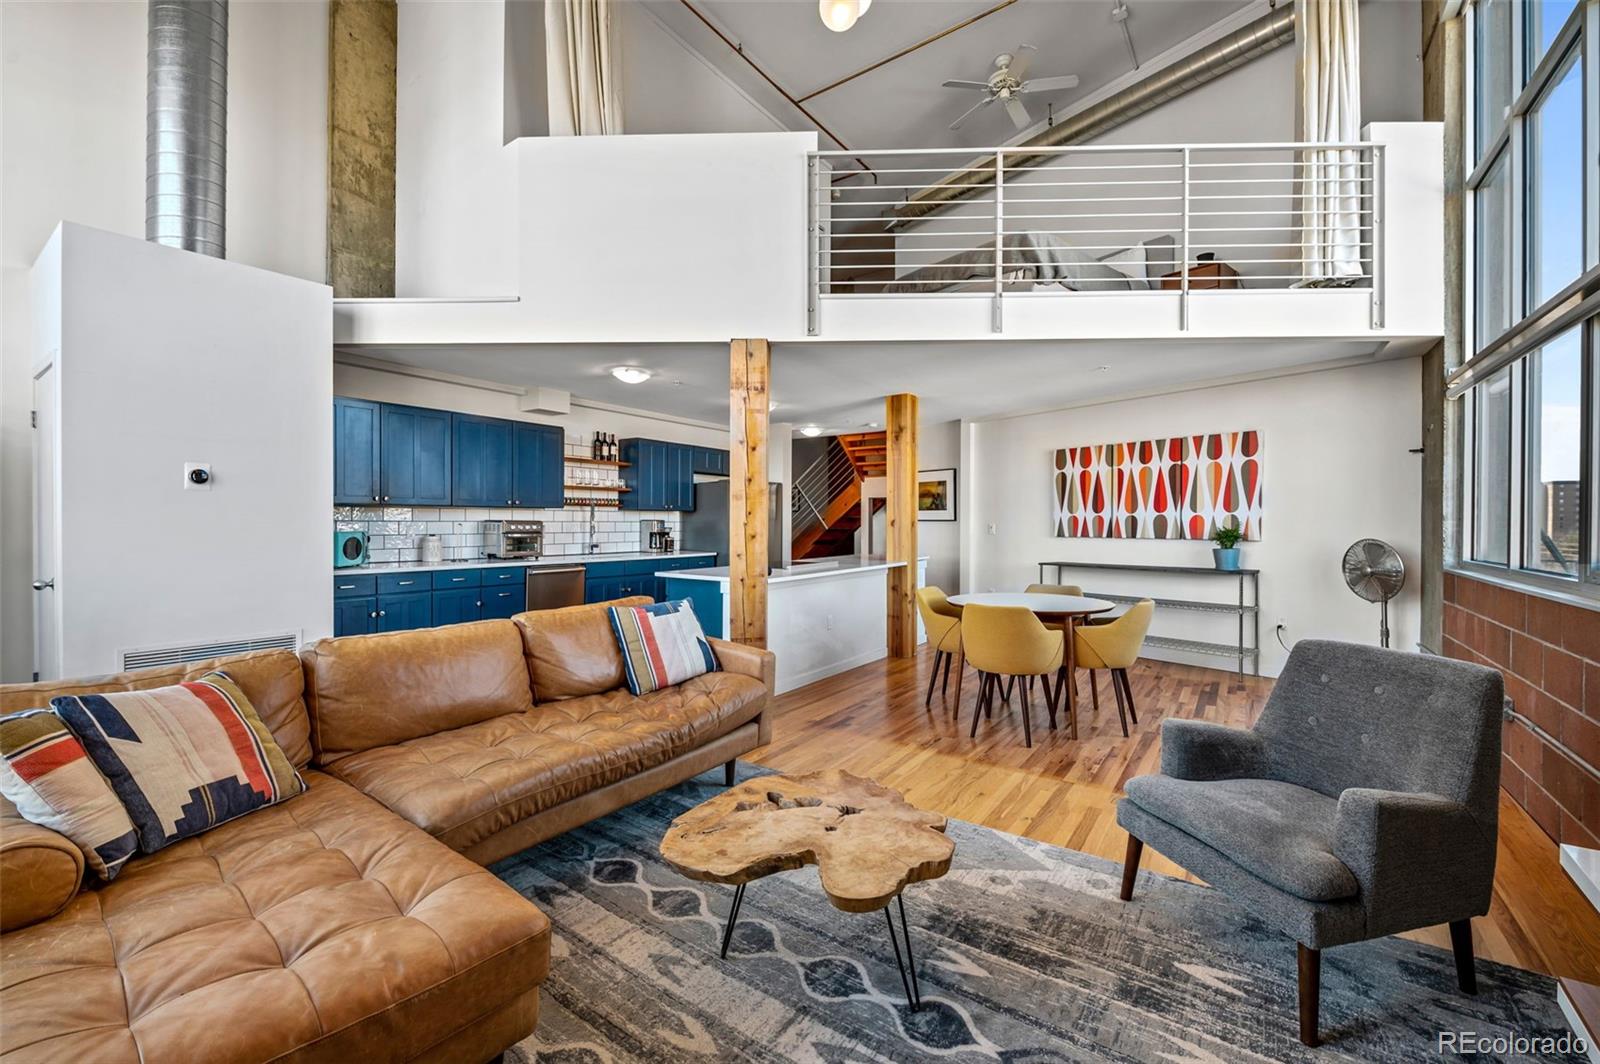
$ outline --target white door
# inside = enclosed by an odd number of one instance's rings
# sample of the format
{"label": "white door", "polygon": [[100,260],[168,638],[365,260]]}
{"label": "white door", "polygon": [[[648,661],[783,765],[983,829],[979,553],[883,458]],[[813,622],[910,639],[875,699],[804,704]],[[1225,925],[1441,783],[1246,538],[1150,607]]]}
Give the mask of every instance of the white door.
{"label": "white door", "polygon": [[34,429],[33,508],[34,668],[37,679],[52,680],[60,678],[61,651],[57,593],[55,589],[58,539],[56,490],[57,484],[56,426],[58,417],[57,368],[52,364],[35,377],[33,389]]}

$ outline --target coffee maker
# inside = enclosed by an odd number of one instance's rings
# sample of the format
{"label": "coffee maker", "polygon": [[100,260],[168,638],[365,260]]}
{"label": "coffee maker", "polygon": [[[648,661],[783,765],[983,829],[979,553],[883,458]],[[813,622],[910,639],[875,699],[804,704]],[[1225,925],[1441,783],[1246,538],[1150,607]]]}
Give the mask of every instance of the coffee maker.
{"label": "coffee maker", "polygon": [[666,521],[661,519],[645,519],[640,521],[640,551],[655,553],[669,553],[675,548],[670,527]]}

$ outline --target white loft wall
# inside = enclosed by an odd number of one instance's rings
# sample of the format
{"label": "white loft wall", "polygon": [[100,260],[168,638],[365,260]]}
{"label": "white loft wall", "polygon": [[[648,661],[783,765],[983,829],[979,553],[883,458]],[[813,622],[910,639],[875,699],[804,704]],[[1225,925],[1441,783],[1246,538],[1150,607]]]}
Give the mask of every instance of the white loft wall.
{"label": "white loft wall", "polygon": [[959,503],[960,482],[967,471],[960,468],[960,421],[924,422],[919,425],[917,463],[919,470],[957,467],[957,522],[918,521],[918,554],[927,558],[926,583],[940,587],[949,594],[956,594],[960,586],[960,520],[963,515]]}
{"label": "white loft wall", "polygon": [[[328,500],[331,496],[331,291],[326,286],[69,224],[56,235],[34,284],[43,326],[34,366],[55,365],[59,391],[59,556],[54,593],[61,620],[61,676],[113,672],[123,649],[247,637],[289,630],[309,640],[330,634],[331,589],[328,583]],[[185,462],[211,463],[211,491],[185,490]]]}
{"label": "white loft wall", "polygon": [[396,165],[396,295],[406,297],[464,297],[511,296],[517,293],[517,193],[515,152],[505,145],[505,6],[503,1],[403,0],[398,5]]}
{"label": "white loft wall", "polygon": [[[63,218],[134,237],[143,235],[146,15],[143,3],[87,2],[68,3],[0,3],[0,221],[0,547],[0,680],[27,679],[31,667],[30,396],[28,268]],[[291,3],[234,0],[230,7],[228,254],[233,260],[319,281],[325,270],[327,8],[323,0]]]}
{"label": "white loft wall", "polygon": [[[1411,650],[1419,635],[1420,509],[1420,457],[1407,452],[1419,444],[1420,362],[1406,359],[984,422],[975,427],[973,506],[962,518],[975,523],[967,565],[969,590],[1018,590],[1038,578],[1037,562],[1052,559],[1144,564],[1211,565],[1210,544],[1185,541],[1065,539],[1052,536],[1051,465],[1053,451],[1064,446],[1247,429],[1260,430],[1263,449],[1263,539],[1243,544],[1243,564],[1262,571],[1262,672],[1277,676],[1286,657],[1271,632],[1282,619],[1287,642],[1314,637],[1376,642],[1378,608],[1358,598],[1343,584],[1339,566],[1345,548],[1361,537],[1379,538],[1398,548],[1411,574],[1405,591],[1391,606],[1392,646]],[[1235,587],[1229,580],[1067,571],[1062,581],[1110,593],[1147,593],[1158,597],[1227,599]],[[1155,633],[1230,643],[1234,634],[1224,616],[1158,612]],[[1197,658],[1194,663],[1227,669],[1221,658]],[[1179,657],[1168,651],[1151,651],[1151,657]]]}
{"label": "white loft wall", "polygon": [[375,401],[404,404],[478,415],[562,426],[569,440],[588,441],[596,431],[614,434],[619,438],[635,436],[720,448],[729,447],[728,430],[642,412],[624,412],[574,404],[568,415],[519,411],[517,396],[487,382],[481,386],[341,363],[333,366],[334,395]]}
{"label": "white loft wall", "polygon": [[753,132],[781,132],[785,126],[664,25],[643,3],[622,3],[615,8],[620,14],[624,128],[628,134]]}

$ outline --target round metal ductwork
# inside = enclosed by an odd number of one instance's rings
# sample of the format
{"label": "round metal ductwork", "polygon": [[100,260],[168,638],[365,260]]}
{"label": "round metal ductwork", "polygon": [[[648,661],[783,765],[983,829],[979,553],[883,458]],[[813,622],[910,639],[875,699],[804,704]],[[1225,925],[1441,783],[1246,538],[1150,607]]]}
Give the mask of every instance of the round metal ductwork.
{"label": "round metal ductwork", "polygon": [[225,204],[228,6],[226,0],[148,0],[146,195],[146,238],[153,242],[219,257],[225,255]]}

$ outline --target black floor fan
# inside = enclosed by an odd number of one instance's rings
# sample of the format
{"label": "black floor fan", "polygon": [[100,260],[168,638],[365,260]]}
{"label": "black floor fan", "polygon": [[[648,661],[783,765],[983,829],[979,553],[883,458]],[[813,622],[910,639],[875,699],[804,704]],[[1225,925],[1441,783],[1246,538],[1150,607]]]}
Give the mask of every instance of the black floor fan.
{"label": "black floor fan", "polygon": [[1349,587],[1362,599],[1380,604],[1380,646],[1387,648],[1390,644],[1390,632],[1388,624],[1388,602],[1399,593],[1404,584],[1405,570],[1403,562],[1396,550],[1385,542],[1374,539],[1362,539],[1351,545],[1344,554],[1342,565],[1343,576]]}

